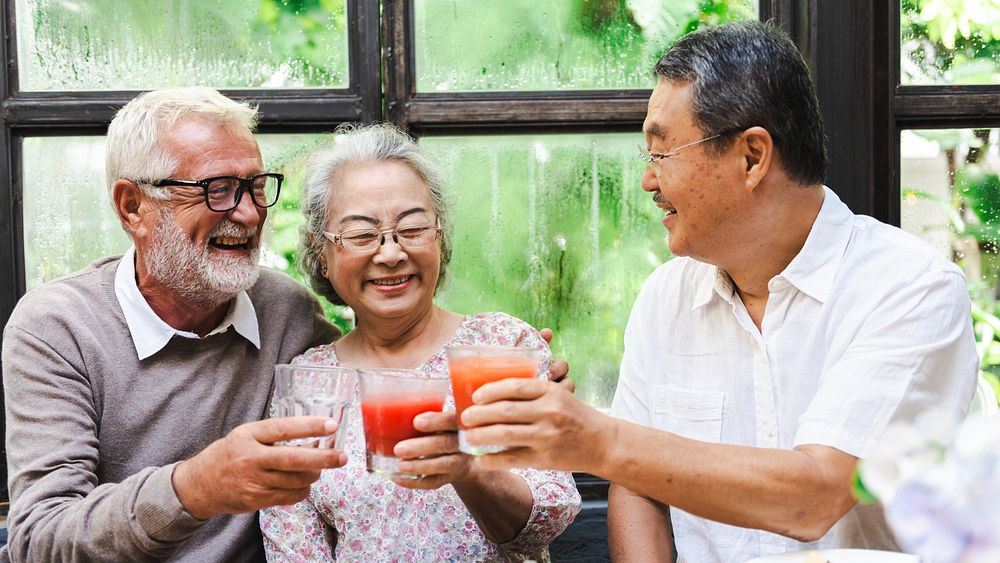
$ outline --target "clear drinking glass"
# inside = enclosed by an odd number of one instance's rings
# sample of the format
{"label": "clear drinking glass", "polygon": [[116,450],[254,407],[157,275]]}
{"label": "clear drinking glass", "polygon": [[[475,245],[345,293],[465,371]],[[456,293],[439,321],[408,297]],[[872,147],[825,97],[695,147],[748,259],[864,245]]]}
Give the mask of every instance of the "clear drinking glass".
{"label": "clear drinking glass", "polygon": [[465,430],[461,422],[461,414],[472,402],[471,395],[484,384],[509,378],[535,378],[543,355],[542,350],[510,347],[474,346],[446,347],[449,368],[459,425],[458,437],[459,449],[463,452],[475,455],[498,452],[503,450],[501,446],[481,445],[474,446],[467,443],[465,437]]}
{"label": "clear drinking glass", "polygon": [[398,473],[399,459],[392,453],[397,442],[425,435],[413,428],[413,418],[422,413],[432,411],[441,412],[449,390],[449,380],[447,376],[413,370],[378,368],[374,369],[360,369],[361,408],[366,444],[366,461],[368,471],[397,478],[416,479],[419,475]]}
{"label": "clear drinking glass", "polygon": [[322,436],[287,440],[279,443],[283,445],[341,449],[344,434],[342,430],[347,424],[346,416],[347,410],[357,390],[357,370],[350,368],[323,366],[279,364],[275,366],[275,388],[274,393],[275,417],[306,416],[323,416],[335,419],[338,423],[337,432],[332,436]]}

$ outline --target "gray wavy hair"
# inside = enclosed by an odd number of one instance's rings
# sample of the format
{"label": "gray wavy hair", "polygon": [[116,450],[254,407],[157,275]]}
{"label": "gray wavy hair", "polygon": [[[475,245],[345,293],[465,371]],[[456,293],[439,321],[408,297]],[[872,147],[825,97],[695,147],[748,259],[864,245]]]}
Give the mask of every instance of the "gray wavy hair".
{"label": "gray wavy hair", "polygon": [[440,288],[445,278],[446,267],[451,257],[451,225],[443,194],[443,183],[438,167],[423,154],[414,140],[392,124],[379,123],[371,125],[344,124],[336,129],[332,139],[312,153],[307,164],[302,188],[301,207],[306,220],[300,238],[299,263],[314,291],[335,304],[345,304],[324,274],[320,257],[330,242],[323,236],[330,213],[330,194],[339,187],[342,172],[357,165],[394,161],[400,162],[411,168],[427,187],[431,197],[432,205],[442,231],[440,272],[435,289]]}

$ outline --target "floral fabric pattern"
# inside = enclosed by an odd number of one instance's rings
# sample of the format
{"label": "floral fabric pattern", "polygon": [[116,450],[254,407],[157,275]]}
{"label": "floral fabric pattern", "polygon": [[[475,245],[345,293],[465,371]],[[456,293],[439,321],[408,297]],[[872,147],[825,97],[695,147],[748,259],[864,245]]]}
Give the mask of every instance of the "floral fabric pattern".
{"label": "floral fabric pattern", "polygon": [[[523,478],[532,492],[533,506],[527,524],[512,541],[502,544],[491,543],[484,535],[452,486],[447,485],[435,490],[414,490],[401,487],[389,480],[367,472],[365,466],[365,448],[359,398],[356,394],[344,424],[344,450],[349,460],[345,467],[325,471],[314,485],[308,498],[294,505],[263,509],[260,516],[266,554],[269,561],[307,562],[318,561],[522,561],[526,559],[549,561],[547,545],[571,523],[580,509],[581,500],[570,473],[519,468],[513,472]],[[539,369],[539,378],[546,378],[551,357],[544,341],[534,329],[522,321],[503,313],[484,313],[466,317],[447,345],[489,345],[537,348],[545,350],[545,358]],[[333,343],[311,349],[294,359],[292,363],[340,366]],[[417,369],[447,374],[447,361],[443,347]],[[454,409],[454,399],[449,396],[444,409]]]}

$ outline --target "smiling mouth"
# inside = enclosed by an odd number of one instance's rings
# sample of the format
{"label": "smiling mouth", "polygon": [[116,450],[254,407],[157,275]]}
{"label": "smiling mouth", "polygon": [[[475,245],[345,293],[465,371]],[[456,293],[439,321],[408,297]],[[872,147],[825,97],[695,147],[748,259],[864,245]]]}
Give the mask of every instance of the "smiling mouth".
{"label": "smiling mouth", "polygon": [[408,275],[391,278],[377,279],[369,280],[372,284],[380,286],[394,286],[399,285],[408,281],[414,276],[412,275]]}
{"label": "smiling mouth", "polygon": [[665,211],[667,216],[677,214],[676,208],[665,198],[661,192],[656,192],[653,196],[653,200],[656,205]]}
{"label": "smiling mouth", "polygon": [[251,249],[251,239],[248,237],[219,236],[211,238],[209,241],[210,246],[224,250],[247,250]]}

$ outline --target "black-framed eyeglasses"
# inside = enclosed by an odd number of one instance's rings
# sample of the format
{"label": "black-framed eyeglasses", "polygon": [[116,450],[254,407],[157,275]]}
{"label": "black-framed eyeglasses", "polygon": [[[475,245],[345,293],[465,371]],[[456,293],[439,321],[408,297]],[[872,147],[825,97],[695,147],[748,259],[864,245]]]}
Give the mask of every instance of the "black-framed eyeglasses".
{"label": "black-framed eyeglasses", "polygon": [[385,244],[387,234],[391,234],[394,242],[405,249],[423,247],[431,244],[441,235],[441,229],[436,225],[408,225],[382,230],[372,228],[350,229],[339,233],[323,232],[324,236],[335,244],[341,246],[349,251],[360,253],[373,251]]}
{"label": "black-framed eyeglasses", "polygon": [[248,193],[255,206],[262,208],[267,208],[272,206],[277,202],[283,177],[281,173],[265,173],[246,178],[231,176],[220,176],[191,181],[186,180],[166,179],[152,180],[144,183],[157,187],[177,186],[203,189],[206,204],[210,210],[217,212],[224,212],[237,208],[244,192]]}

